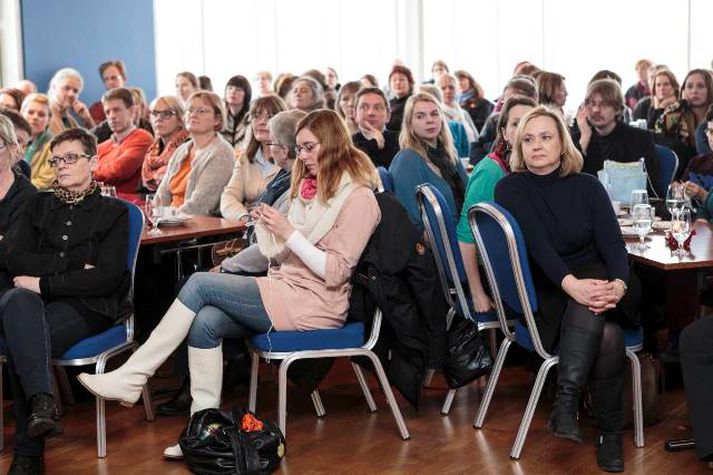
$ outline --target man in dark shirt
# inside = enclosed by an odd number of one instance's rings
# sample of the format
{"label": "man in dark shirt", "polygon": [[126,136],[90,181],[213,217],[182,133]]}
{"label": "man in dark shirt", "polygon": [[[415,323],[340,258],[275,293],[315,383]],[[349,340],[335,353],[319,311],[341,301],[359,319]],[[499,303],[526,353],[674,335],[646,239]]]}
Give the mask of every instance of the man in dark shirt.
{"label": "man in dark shirt", "polygon": [[651,197],[663,197],[664,190],[659,190],[659,169],[654,146],[654,137],[651,132],[629,126],[621,120],[624,104],[623,96],[619,84],[610,79],[601,79],[590,83],[585,100],[585,104],[577,114],[577,123],[579,130],[572,133],[575,145],[581,150],[584,157],[583,172],[596,176],[597,172],[602,169],[605,159],[624,163],[635,162],[643,157],[649,178],[648,190]]}
{"label": "man in dark shirt", "polygon": [[356,122],[360,130],[352,136],[353,141],[355,146],[366,153],[377,167],[381,166],[388,168],[393,158],[399,151],[398,134],[386,129],[386,124],[389,120],[390,116],[389,102],[381,89],[371,87],[362,89],[357,93],[356,116]]}

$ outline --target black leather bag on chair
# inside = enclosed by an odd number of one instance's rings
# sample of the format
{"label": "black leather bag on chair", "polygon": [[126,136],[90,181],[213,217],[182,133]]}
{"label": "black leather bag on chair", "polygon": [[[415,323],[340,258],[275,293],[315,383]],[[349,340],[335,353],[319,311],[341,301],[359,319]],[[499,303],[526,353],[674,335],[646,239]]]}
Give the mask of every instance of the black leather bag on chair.
{"label": "black leather bag on chair", "polygon": [[179,442],[186,462],[192,472],[207,475],[240,474],[268,474],[273,472],[280,464],[285,452],[285,439],[279,428],[272,422],[261,419],[252,412],[242,409],[234,409],[232,415],[217,409],[205,409],[194,414],[181,435]]}

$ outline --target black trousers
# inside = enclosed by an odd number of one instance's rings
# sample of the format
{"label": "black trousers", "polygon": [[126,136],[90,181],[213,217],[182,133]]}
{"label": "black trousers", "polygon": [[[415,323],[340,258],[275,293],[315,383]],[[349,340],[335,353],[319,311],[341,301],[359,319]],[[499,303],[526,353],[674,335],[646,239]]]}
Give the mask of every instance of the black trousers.
{"label": "black trousers", "polygon": [[713,460],[713,317],[703,317],[686,327],[681,333],[679,346],[683,377],[690,418],[693,428],[693,433],[696,443],[696,449],[699,457],[708,460]]}
{"label": "black trousers", "polygon": [[[52,394],[52,378],[50,364],[50,359],[59,357],[74,344],[80,340],[96,333],[96,321],[92,325],[71,305],[58,301],[47,303],[37,294],[24,289],[13,288],[4,292],[0,298],[0,336],[4,342],[10,381],[15,399],[14,408],[16,419],[16,434],[15,453],[20,455],[39,456],[44,453],[44,437],[31,438],[26,435],[27,419],[31,413],[29,401],[32,396],[39,393]],[[106,327],[111,323],[107,320]]]}

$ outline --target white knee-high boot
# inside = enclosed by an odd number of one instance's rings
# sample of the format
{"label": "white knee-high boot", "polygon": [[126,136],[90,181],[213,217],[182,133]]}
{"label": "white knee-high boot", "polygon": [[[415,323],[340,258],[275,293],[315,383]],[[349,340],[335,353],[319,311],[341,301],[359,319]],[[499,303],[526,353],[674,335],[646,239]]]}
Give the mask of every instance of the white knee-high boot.
{"label": "white knee-high boot", "polygon": [[176,298],[162,319],[144,344],[140,346],[122,366],[108,373],[92,375],[85,373],[80,374],[78,378],[82,385],[95,395],[108,400],[118,400],[124,405],[132,406],[138,399],[146,382],[186,337],[196,314]]}
{"label": "white knee-high boot", "polygon": [[[191,385],[190,389],[192,398],[191,415],[203,409],[220,408],[223,373],[223,357],[222,344],[216,348],[204,349],[188,347],[188,359]],[[184,457],[179,444],[165,448],[164,457],[175,459]]]}

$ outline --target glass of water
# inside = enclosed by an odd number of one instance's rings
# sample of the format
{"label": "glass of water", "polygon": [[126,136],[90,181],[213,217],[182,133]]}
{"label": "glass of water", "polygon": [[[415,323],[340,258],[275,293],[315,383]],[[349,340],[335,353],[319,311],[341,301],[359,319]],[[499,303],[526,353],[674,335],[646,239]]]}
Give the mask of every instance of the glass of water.
{"label": "glass of water", "polygon": [[633,207],[632,212],[633,226],[635,231],[639,238],[639,248],[643,250],[648,248],[645,242],[646,236],[651,232],[654,214],[654,209],[652,206],[645,204],[638,204]]}
{"label": "glass of water", "polygon": [[649,203],[648,192],[644,189],[640,189],[638,190],[632,190],[631,194],[630,203],[630,210],[633,214],[633,208],[638,204],[643,204],[648,205]]}
{"label": "glass of water", "polygon": [[684,207],[676,209],[672,215],[671,230],[673,236],[676,240],[678,244],[678,248],[676,254],[680,257],[684,255],[683,244],[688,237],[691,231],[691,215],[690,210]]}

